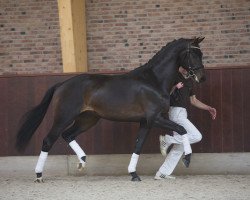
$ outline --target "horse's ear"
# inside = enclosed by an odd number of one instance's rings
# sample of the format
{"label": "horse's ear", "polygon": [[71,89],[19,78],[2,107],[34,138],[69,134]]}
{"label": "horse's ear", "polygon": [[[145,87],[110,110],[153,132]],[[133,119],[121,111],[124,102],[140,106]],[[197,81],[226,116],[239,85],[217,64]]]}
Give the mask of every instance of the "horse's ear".
{"label": "horse's ear", "polygon": [[193,45],[197,45],[205,39],[205,37],[196,37],[198,38],[194,38],[192,42]]}
{"label": "horse's ear", "polygon": [[198,37],[198,43],[202,42],[205,38],[206,37]]}

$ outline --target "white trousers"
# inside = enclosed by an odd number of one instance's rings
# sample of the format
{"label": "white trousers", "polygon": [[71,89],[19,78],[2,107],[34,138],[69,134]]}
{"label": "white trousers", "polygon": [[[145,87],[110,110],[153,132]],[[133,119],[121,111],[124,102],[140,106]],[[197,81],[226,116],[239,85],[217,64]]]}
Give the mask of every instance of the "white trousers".
{"label": "white trousers", "polygon": [[[163,164],[162,165],[159,170],[162,174],[168,175],[172,174],[172,173],[179,161],[184,151],[184,149],[182,141],[182,136],[175,132],[174,131],[173,136],[165,135],[165,139],[167,143],[171,143],[174,144],[173,147],[167,156]],[[187,112],[185,108],[179,107],[170,107],[169,114],[169,119],[184,127],[186,129],[188,138],[190,143],[191,144],[199,142],[202,138],[202,136],[198,129],[187,119]]]}

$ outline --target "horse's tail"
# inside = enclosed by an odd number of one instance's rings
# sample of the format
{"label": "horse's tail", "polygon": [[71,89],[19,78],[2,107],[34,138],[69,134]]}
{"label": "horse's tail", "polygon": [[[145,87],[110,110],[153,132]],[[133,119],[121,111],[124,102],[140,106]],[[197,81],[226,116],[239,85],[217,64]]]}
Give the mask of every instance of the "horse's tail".
{"label": "horse's tail", "polygon": [[32,136],[35,132],[38,127],[41,123],[46,113],[53,96],[56,89],[61,83],[55,85],[49,89],[48,90],[44,96],[40,104],[35,107],[24,115],[22,119],[22,123],[20,128],[17,134],[16,147],[17,151],[23,151],[29,142]]}

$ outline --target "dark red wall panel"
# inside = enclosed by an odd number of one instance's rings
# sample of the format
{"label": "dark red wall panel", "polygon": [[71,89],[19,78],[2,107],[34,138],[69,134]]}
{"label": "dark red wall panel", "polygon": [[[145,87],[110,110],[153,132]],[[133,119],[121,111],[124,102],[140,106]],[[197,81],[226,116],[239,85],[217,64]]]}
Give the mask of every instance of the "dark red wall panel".
{"label": "dark red wall panel", "polygon": [[[202,141],[193,145],[193,152],[250,152],[250,136],[249,132],[250,128],[250,106],[249,102],[250,96],[250,68],[233,68],[229,69],[207,69],[207,80],[196,87],[196,95],[198,99],[216,108],[218,113],[217,119],[212,121],[208,112],[192,107],[189,108],[189,116],[191,120],[201,132],[203,136]],[[52,124],[53,118],[53,114],[50,107],[45,118],[32,139],[24,154],[19,154],[14,147],[16,134],[19,121],[22,115],[31,108],[40,102],[47,89],[54,84],[74,76],[74,74],[52,74],[48,75],[14,76],[1,76],[0,79],[0,142],[0,156],[25,155],[36,155],[40,153],[43,138],[46,136]],[[79,136],[77,140],[87,154],[115,154],[132,153],[134,148],[139,125],[137,123],[115,122],[104,120],[100,120],[97,125]],[[158,136],[166,132],[156,128],[151,130],[143,149],[143,153],[159,153],[159,147]],[[73,152],[64,141],[60,138],[51,150],[50,154],[69,154]]]}

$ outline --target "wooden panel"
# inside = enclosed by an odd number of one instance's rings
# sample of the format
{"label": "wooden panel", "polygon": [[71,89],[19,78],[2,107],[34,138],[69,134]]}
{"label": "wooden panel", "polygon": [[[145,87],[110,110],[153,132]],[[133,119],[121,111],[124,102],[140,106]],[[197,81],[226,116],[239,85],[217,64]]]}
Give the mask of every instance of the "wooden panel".
{"label": "wooden panel", "polygon": [[[197,123],[200,127],[202,135],[202,139],[201,144],[202,144],[202,148],[201,152],[212,152],[212,143],[211,134],[208,134],[211,132],[211,128],[214,122],[211,118],[210,113],[207,111],[203,111],[199,110],[199,111],[201,114],[201,123]],[[206,104],[211,106],[215,106],[211,100],[211,95],[212,97],[213,93],[211,90],[211,83],[213,80],[213,76],[210,74],[212,73],[207,73],[207,81],[204,83],[200,84],[200,88],[201,94],[199,98],[200,99]]]}
{"label": "wooden panel", "polygon": [[239,89],[242,90],[243,90],[243,101],[241,107],[242,105],[243,111],[242,118],[238,119],[239,121],[243,121],[243,138],[242,137],[244,149],[245,152],[249,152],[250,150],[250,132],[249,134],[250,126],[250,105],[249,101],[250,97],[250,77],[249,70],[243,70],[242,73],[243,73],[242,78],[242,88]]}
{"label": "wooden panel", "polygon": [[2,80],[0,84],[0,123],[0,156],[9,155],[10,155],[8,151],[8,146],[9,142],[8,138],[9,134],[8,125],[8,108],[6,105],[8,104],[8,100],[7,95],[8,95],[7,78],[2,78]]}
{"label": "wooden panel", "polygon": [[76,72],[86,72],[88,71],[87,64],[87,48],[86,29],[86,20],[85,1],[81,0],[72,0],[72,7],[71,5],[72,11],[72,19],[73,27],[74,45],[76,69]]}
{"label": "wooden panel", "polygon": [[223,138],[223,144],[222,149],[223,147],[223,152],[229,152],[231,151],[233,146],[232,133],[232,114],[233,116],[232,109],[232,97],[233,93],[232,88],[232,71],[230,70],[224,70],[226,71],[222,71],[222,85],[225,87],[222,87],[221,99],[222,103],[221,107],[223,112],[222,111],[221,118],[222,124],[223,130],[222,128]]}
{"label": "wooden panel", "polygon": [[241,152],[245,151],[244,150],[244,138],[243,125],[243,113],[244,107],[242,106],[243,104],[244,93],[246,93],[246,92],[243,88],[243,78],[242,74],[245,72],[241,71],[233,71],[234,75],[232,77],[232,90],[233,94],[232,95],[232,133],[233,147],[234,151]]}
{"label": "wooden panel", "polygon": [[60,23],[60,28],[61,46],[62,52],[63,68],[64,72],[87,72],[87,53],[86,32],[85,1],[79,0],[58,0],[59,19]]}
{"label": "wooden panel", "polygon": [[[189,111],[191,120],[203,134],[203,138],[201,142],[193,145],[194,152],[250,152],[250,136],[249,132],[250,128],[250,105],[248,101],[250,98],[250,69],[238,69],[225,69],[207,70],[207,81],[199,85],[196,94],[198,99],[216,108],[218,113],[217,119],[212,121],[208,112],[191,107]],[[63,81],[75,75],[70,74],[54,75],[44,75],[0,77],[0,111],[0,134],[1,138],[0,145],[0,156],[22,155],[15,151],[14,146],[18,122],[23,114],[40,102],[48,88],[58,82]],[[77,140],[87,154],[109,154],[132,153],[134,148],[139,125],[136,123],[114,122],[104,120],[100,120],[97,125],[78,137]],[[39,154],[43,139],[50,129],[53,121],[53,116],[52,107],[49,107],[48,113],[32,139],[27,149],[23,155],[35,155]],[[166,131],[155,128],[151,130],[143,149],[143,153],[159,153],[159,145],[158,136]],[[51,150],[50,154],[69,154],[73,153],[66,143],[60,138]]]}
{"label": "wooden panel", "polygon": [[221,152],[223,151],[222,146],[222,137],[223,139],[222,130],[222,113],[223,115],[222,104],[221,96],[222,88],[222,84],[221,80],[222,76],[221,70],[211,70],[211,73],[210,78],[211,76],[210,87],[211,92],[210,101],[210,105],[217,109],[217,116],[216,120],[212,122],[210,132],[207,132],[207,134],[209,134],[211,138],[212,148],[212,152]]}
{"label": "wooden panel", "polygon": [[64,72],[76,72],[76,67],[74,49],[73,29],[72,19],[71,0],[58,0],[59,19],[60,23],[60,28],[61,48],[62,52],[63,68]]}
{"label": "wooden panel", "polygon": [[[8,149],[9,155],[11,155],[16,152],[14,147],[15,143],[16,131],[18,129],[19,125],[19,121],[23,113],[23,111],[29,109],[34,102],[33,99],[33,93],[30,92],[33,90],[33,79],[31,82],[28,80],[21,77],[16,77],[14,78],[8,78],[7,81],[7,85],[8,93],[6,97],[7,99],[7,105],[5,105],[8,109],[8,119],[7,117],[8,125]],[[30,144],[27,149],[28,152],[33,152],[34,141],[34,137],[30,142]]]}

